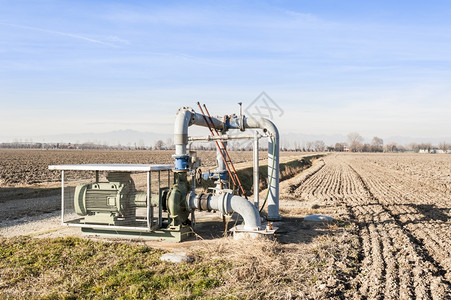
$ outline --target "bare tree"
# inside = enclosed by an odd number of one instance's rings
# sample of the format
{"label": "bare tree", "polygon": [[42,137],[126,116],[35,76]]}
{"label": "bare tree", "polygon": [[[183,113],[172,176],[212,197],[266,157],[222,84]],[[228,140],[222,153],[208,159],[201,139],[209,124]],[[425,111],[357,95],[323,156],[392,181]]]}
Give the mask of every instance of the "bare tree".
{"label": "bare tree", "polygon": [[382,152],[383,150],[383,139],[380,138],[375,136],[376,137],[373,137],[371,144],[371,151],[374,152]]}
{"label": "bare tree", "polygon": [[418,143],[419,150],[421,150],[425,151],[429,153],[432,149],[433,148],[431,144],[432,143],[420,143],[419,145]]}
{"label": "bare tree", "polygon": [[349,142],[350,148],[350,149],[352,152],[356,152],[361,151],[362,146],[363,138],[359,133],[355,132],[350,132],[347,137]]}
{"label": "bare tree", "polygon": [[157,150],[163,150],[165,147],[165,145],[163,141],[162,140],[158,140],[155,142],[154,149]]}
{"label": "bare tree", "polygon": [[344,151],[344,147],[343,143],[336,143],[334,147],[335,151],[343,152]]}
{"label": "bare tree", "polygon": [[296,151],[300,151],[301,149],[300,142],[298,141],[294,141],[294,150]]}
{"label": "bare tree", "polygon": [[165,149],[168,150],[175,150],[175,146],[172,139],[171,138],[167,138],[166,142],[166,146]]}
{"label": "bare tree", "polygon": [[364,152],[371,152],[372,150],[372,148],[370,144],[366,143],[364,143],[361,148],[361,151]]}
{"label": "bare tree", "polygon": [[419,151],[419,145],[417,143],[413,142],[411,144],[410,142],[407,146],[407,149],[411,151],[416,152],[418,153]]}
{"label": "bare tree", "polygon": [[314,151],[318,152],[322,152],[324,151],[326,147],[325,143],[321,140],[318,140],[314,142]]}
{"label": "bare tree", "polygon": [[439,149],[445,152],[450,149],[450,144],[445,143],[447,142],[443,142],[439,144]]}
{"label": "bare tree", "polygon": [[390,143],[384,146],[384,152],[396,152],[398,151],[398,147],[397,143],[393,142]]}

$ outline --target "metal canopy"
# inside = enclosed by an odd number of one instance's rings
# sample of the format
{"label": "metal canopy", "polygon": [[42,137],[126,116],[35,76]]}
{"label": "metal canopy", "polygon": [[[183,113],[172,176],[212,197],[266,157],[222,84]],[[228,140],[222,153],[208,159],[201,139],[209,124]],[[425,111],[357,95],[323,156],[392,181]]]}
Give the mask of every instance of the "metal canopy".
{"label": "metal canopy", "polygon": [[67,165],[51,165],[47,168],[50,170],[68,170],[91,171],[121,171],[125,172],[142,171],[142,172],[149,171],[159,171],[172,170],[175,166],[172,164],[69,164]]}

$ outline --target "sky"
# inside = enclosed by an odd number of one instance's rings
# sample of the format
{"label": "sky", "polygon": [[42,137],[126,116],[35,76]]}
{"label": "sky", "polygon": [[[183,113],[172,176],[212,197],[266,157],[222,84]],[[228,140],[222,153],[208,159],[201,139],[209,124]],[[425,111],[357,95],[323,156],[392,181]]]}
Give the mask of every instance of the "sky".
{"label": "sky", "polygon": [[346,135],[351,132],[359,132],[369,142],[373,136],[449,139],[451,134],[451,1],[301,1],[44,1],[0,1],[0,141],[58,135],[109,132],[119,130],[131,130],[172,134],[175,113],[182,105],[196,108],[196,102],[205,103],[213,115],[239,113],[238,101],[250,112],[253,107],[263,107],[258,96],[265,92],[267,105],[281,109],[271,117],[280,132],[311,135]]}

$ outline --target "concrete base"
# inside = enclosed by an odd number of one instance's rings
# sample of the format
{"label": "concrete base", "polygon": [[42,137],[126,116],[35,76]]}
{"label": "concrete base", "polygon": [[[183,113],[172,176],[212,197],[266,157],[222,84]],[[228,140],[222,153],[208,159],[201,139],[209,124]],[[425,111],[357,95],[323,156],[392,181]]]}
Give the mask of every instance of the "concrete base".
{"label": "concrete base", "polygon": [[243,225],[239,225],[230,229],[230,233],[231,231],[235,240],[243,239],[247,239],[252,238],[250,239],[263,238],[272,238],[274,237],[274,233],[279,229],[276,227],[269,226],[265,228],[263,225],[261,229],[255,230],[246,230]]}
{"label": "concrete base", "polygon": [[322,215],[317,214],[313,215],[309,215],[304,218],[304,221],[315,222],[330,222],[334,220],[333,217],[325,215]]}
{"label": "concrete base", "polygon": [[268,215],[266,219],[269,221],[273,222],[274,221],[280,221],[282,220],[282,216],[280,215],[270,216]]}
{"label": "concrete base", "polygon": [[181,242],[192,234],[191,228],[187,227],[181,227],[181,229],[177,231],[175,230],[168,230],[162,229],[149,232],[126,231],[122,231],[103,229],[85,228],[81,228],[83,235],[94,235],[102,237],[113,238],[134,239],[155,240],[169,242]]}

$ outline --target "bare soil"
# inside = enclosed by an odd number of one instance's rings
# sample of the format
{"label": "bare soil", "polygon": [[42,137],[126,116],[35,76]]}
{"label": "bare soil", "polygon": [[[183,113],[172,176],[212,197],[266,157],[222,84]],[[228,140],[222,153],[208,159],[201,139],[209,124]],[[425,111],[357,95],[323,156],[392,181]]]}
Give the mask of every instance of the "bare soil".
{"label": "bare soil", "polygon": [[[222,218],[217,214],[199,215],[206,222],[195,230],[200,235],[178,245],[153,242],[145,242],[148,246],[177,251],[183,249],[190,253],[203,253],[206,257],[228,259],[241,262],[241,267],[230,270],[223,286],[211,291],[211,296],[226,295],[231,288],[236,291],[234,295],[244,298],[359,299],[413,299],[451,299],[451,155],[403,154],[367,154],[342,153],[329,155],[315,161],[312,167],[280,183],[280,211],[284,220],[273,224],[280,227],[275,241],[257,242],[241,247],[243,242],[222,238],[223,230]],[[0,235],[6,237],[29,234],[39,237],[47,237],[69,235],[80,235],[79,231],[59,226],[58,191],[47,187],[57,188],[56,182],[46,183],[43,175],[43,182],[30,184],[27,180],[20,179],[16,183],[19,187],[11,187],[12,181],[8,179],[10,190],[0,188],[0,202],[5,205],[0,212]],[[313,223],[302,220],[307,214],[328,214],[337,220],[329,223]],[[51,163],[125,162],[134,163],[157,162],[150,159],[146,161],[129,158],[125,161],[59,160]],[[247,165],[252,155],[242,153],[242,165]],[[299,158],[307,154],[292,153],[286,156]],[[14,167],[6,171],[3,167],[0,174],[15,172]],[[45,156],[43,166],[53,160]],[[13,197],[15,191],[20,191],[23,196]],[[58,176],[50,176],[51,180],[59,180]],[[214,165],[214,152],[211,158]],[[229,225],[236,220],[231,218]]]}
{"label": "bare soil", "polygon": [[451,224],[451,196],[450,192],[451,174],[451,155],[375,154],[334,154],[326,157],[308,172],[289,184],[288,192],[282,197],[305,203],[309,202],[318,207],[324,208],[340,219],[347,220],[357,225],[357,233],[359,246],[358,261],[358,271],[350,282],[349,290],[344,294],[353,298],[396,298],[449,299],[451,295],[451,254],[450,250]]}

